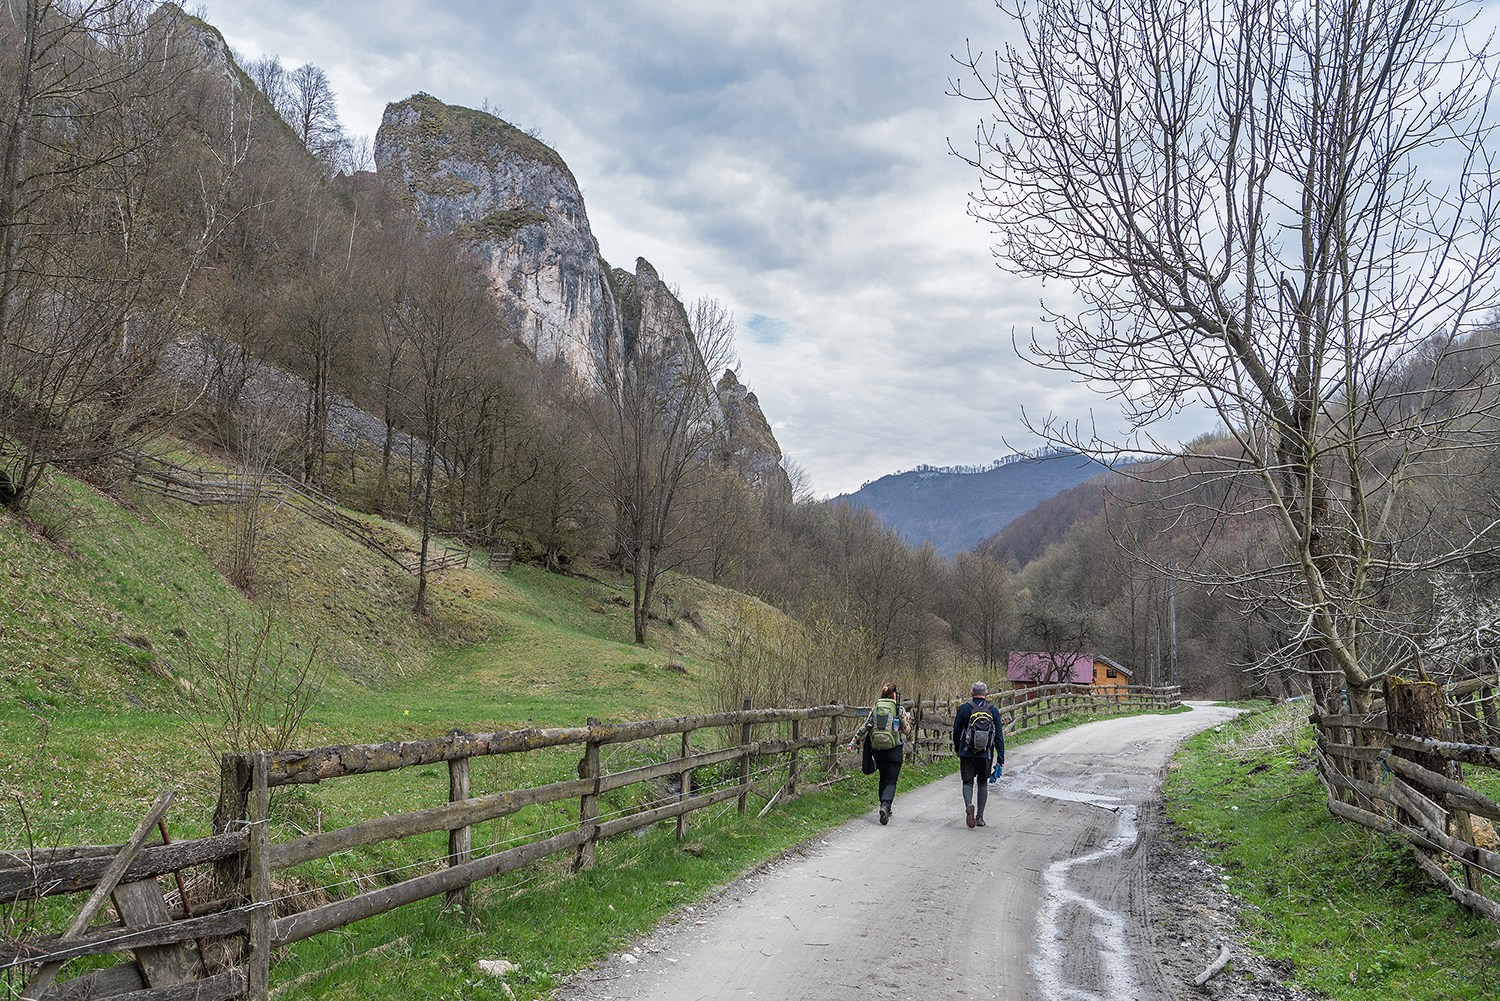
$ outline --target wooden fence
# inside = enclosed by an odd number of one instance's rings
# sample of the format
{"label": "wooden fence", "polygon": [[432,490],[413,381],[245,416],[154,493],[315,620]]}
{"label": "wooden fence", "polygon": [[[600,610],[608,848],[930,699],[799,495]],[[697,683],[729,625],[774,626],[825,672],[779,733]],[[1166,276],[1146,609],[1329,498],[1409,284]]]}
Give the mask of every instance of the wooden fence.
{"label": "wooden fence", "polygon": [[[453,902],[473,883],[561,854],[571,854],[574,870],[592,866],[600,840],[669,820],[683,838],[689,813],[733,802],[742,815],[752,794],[765,803],[762,814],[778,801],[844,778],[837,753],[868,709],[839,705],[794,709],[751,710],[648,721],[476,734],[455,733],[440,739],[224,756],[214,836],[171,843],[164,820],[171,793],[163,793],[128,844],[0,853],[0,907],[61,894],[90,894],[64,934],[7,941],[0,945],[0,970],[31,973],[21,998],[52,1001],[110,997],[120,1001],[205,1001],[267,994],[272,950],[440,893]],[[440,806],[378,817],[280,842],[271,837],[270,804],[272,789],[447,764],[448,802]],[[447,831],[447,851],[415,876],[305,909],[274,891],[273,873],[359,847]],[[1074,713],[1176,706],[1177,690],[1100,694],[1080,685],[995,696],[1006,729],[1032,728]],[[471,797],[468,765],[473,758],[542,752],[567,747],[582,748],[576,778]],[[473,827],[540,805],[578,800],[577,823],[537,832],[522,844],[473,849]],[[909,702],[919,717],[921,741],[926,754],[947,755],[956,699]],[[69,960],[133,952],[131,959],[53,985],[52,978]],[[633,744],[647,762],[610,772],[605,751]],[[120,921],[94,925],[94,917],[111,898]],[[183,874],[196,887],[213,886],[209,893],[189,893]],[[626,806],[602,812],[606,797]],[[160,829],[163,843],[146,844],[151,832]],[[157,879],[176,878],[165,896]]]}
{"label": "wooden fence", "polygon": [[[419,553],[391,536],[378,533],[370,523],[346,514],[334,499],[278,470],[269,470],[261,479],[236,472],[184,467],[153,456],[136,455],[131,457],[130,478],[143,488],[172,499],[195,505],[214,504],[232,504],[263,500],[283,503],[350,538],[410,573],[421,572]],[[469,564],[468,550],[445,550],[440,554],[429,553],[426,564],[428,573]]]}
{"label": "wooden fence", "polygon": [[[1023,732],[1079,715],[1112,715],[1130,712],[1167,711],[1181,706],[1181,691],[1179,687],[1099,686],[1072,684],[1051,684],[989,694],[987,700],[999,713],[1005,733]],[[956,712],[964,699],[923,699],[919,696],[912,704],[918,731],[917,747],[920,752],[939,755],[951,753],[951,735]]]}
{"label": "wooden fence", "polygon": [[[1465,781],[1465,767],[1500,771],[1500,729],[1496,723],[1496,679],[1487,677],[1447,687],[1431,682],[1405,683],[1386,681],[1385,698],[1376,702],[1370,715],[1314,714],[1311,718],[1317,729],[1315,756],[1319,777],[1328,795],[1328,809],[1338,817],[1405,839],[1418,865],[1456,900],[1473,912],[1500,923],[1494,880],[1500,880],[1500,856],[1495,849],[1494,825],[1500,824],[1500,803]],[[1493,779],[1496,772],[1480,772]]]}

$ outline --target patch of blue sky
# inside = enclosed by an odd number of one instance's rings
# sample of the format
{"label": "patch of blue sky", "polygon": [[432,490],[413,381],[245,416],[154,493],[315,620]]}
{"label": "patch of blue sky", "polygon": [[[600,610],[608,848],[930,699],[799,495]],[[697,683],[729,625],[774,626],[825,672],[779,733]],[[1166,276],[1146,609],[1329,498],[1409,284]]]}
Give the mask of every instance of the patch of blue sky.
{"label": "patch of blue sky", "polygon": [[785,321],[756,313],[743,323],[743,328],[755,343],[766,345],[779,345],[790,331],[790,327]]}

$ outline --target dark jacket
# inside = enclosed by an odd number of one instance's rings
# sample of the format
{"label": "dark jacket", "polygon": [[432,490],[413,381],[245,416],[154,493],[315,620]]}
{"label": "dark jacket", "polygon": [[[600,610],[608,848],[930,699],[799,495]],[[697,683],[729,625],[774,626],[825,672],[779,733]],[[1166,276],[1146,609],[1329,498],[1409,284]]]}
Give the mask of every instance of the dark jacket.
{"label": "dark jacket", "polygon": [[[1005,759],[1005,751],[1001,719],[997,711],[982,697],[975,697],[972,701],[964,703],[956,713],[952,738],[955,752],[961,756],[987,759],[998,754],[998,762],[1003,763]],[[995,719],[995,745],[991,752],[974,753],[965,746],[964,734],[975,711],[988,711]]]}

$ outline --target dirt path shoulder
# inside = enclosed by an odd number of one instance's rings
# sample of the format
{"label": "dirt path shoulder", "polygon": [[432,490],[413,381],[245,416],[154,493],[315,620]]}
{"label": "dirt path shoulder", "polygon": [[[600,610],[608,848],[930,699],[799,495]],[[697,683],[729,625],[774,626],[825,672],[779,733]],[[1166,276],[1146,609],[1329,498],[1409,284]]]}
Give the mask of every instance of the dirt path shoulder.
{"label": "dirt path shoulder", "polygon": [[[867,999],[949,998],[1054,1001],[1174,1001],[1183,997],[1289,1000],[1291,993],[1233,993],[1241,987],[1281,988],[1272,972],[1212,980],[1205,996],[1190,981],[1219,954],[1218,941],[1232,934],[1233,918],[1210,874],[1179,840],[1158,836],[1160,778],[1172,751],[1184,736],[1228,719],[1234,711],[1197,703],[1190,714],[1122,718],[1082,726],[1012,750],[1003,779],[992,788],[984,828],[966,828],[957,776],[899,794],[890,826],[879,826],[874,811],[731,885],[699,905],[681,909],[632,949],[576,976],[553,996],[560,1001],[745,999],[846,999],[854,990]],[[1162,879],[1153,857],[1184,871],[1181,880]],[[1240,948],[1234,956],[1242,970],[1254,960]]]}

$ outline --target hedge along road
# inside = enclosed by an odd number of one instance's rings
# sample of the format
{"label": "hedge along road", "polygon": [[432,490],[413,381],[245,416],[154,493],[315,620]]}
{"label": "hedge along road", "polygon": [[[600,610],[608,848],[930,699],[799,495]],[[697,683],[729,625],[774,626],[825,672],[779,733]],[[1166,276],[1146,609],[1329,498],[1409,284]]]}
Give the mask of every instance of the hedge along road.
{"label": "hedge along road", "polygon": [[879,826],[875,811],[812,842],[807,853],[738,881],[713,901],[678,914],[636,949],[580,974],[554,996],[566,1000],[840,999],[985,998],[1044,1001],[1155,1001],[1180,996],[1182,985],[1160,983],[1145,906],[1141,818],[1152,816],[1166,764],[1181,739],[1231,718],[1237,710],[1191,701],[1191,713],[1135,716],[1086,724],[1010,750],[1004,776],[991,789],[984,828],[967,829],[957,774],[920,788],[899,791],[889,826]]}

